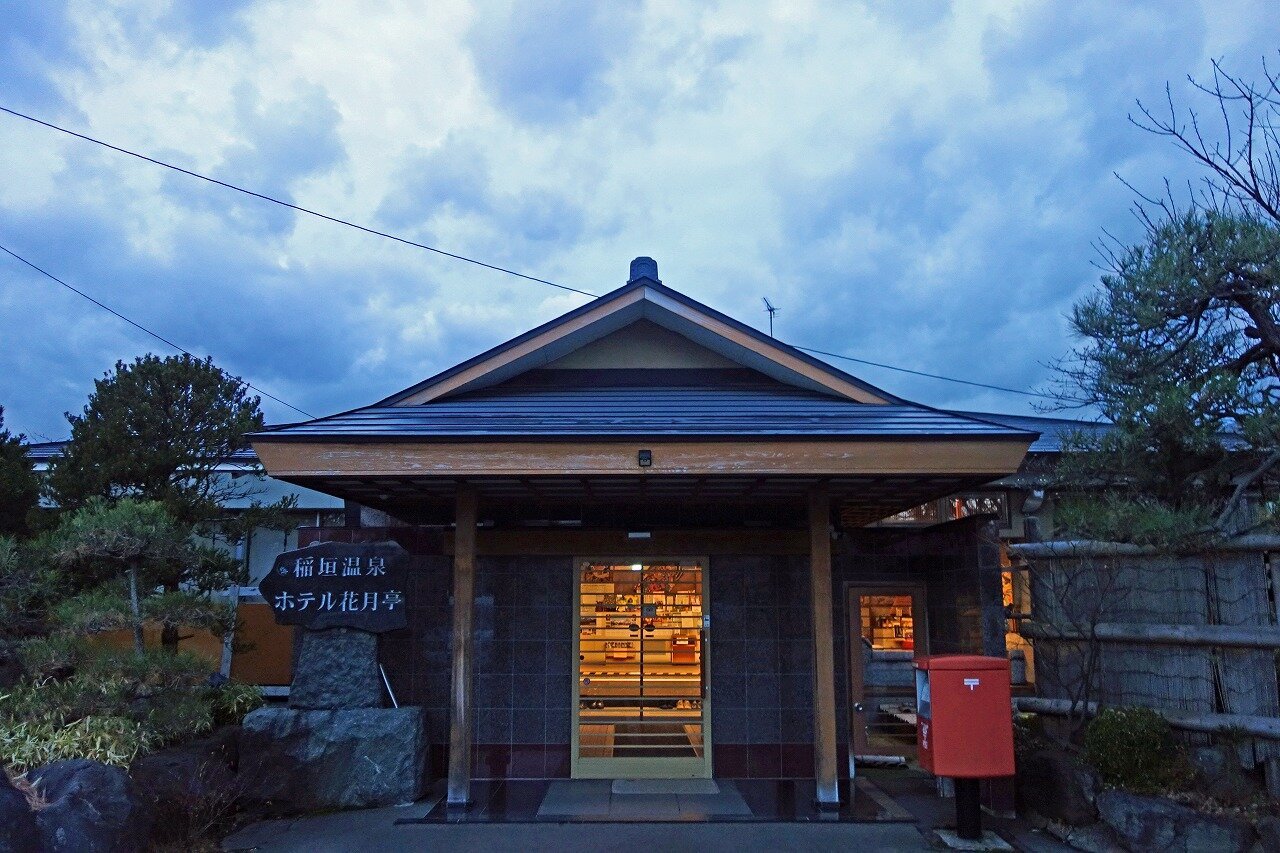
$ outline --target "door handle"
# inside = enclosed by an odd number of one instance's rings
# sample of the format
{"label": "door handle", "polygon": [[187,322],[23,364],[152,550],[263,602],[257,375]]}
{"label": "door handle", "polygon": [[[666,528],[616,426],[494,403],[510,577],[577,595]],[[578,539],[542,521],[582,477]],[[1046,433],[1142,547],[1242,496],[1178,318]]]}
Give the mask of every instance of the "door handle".
{"label": "door handle", "polygon": [[699,694],[701,699],[705,702],[707,690],[707,668],[705,664],[706,658],[706,629],[699,629],[698,634],[698,646],[695,652],[699,673]]}

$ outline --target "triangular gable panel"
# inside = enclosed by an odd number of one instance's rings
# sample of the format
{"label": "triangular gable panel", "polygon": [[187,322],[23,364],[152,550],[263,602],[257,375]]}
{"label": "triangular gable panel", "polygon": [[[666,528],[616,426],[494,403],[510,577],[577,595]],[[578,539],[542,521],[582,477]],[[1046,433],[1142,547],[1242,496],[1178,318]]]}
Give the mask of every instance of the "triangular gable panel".
{"label": "triangular gable panel", "polygon": [[[672,349],[671,358],[678,352],[688,360],[709,362],[719,358],[729,365],[747,367],[784,383],[866,404],[903,403],[895,397],[649,279],[640,279],[382,401],[379,405],[419,405],[452,395],[500,384],[532,369],[571,366],[580,361],[603,357],[622,367],[620,343],[654,325],[662,330],[658,335],[676,335],[688,344]],[[627,357],[642,358],[638,352]]]}
{"label": "triangular gable panel", "polygon": [[695,343],[683,336],[646,319],[640,319],[545,365],[549,369],[718,369],[743,367],[739,363]]}

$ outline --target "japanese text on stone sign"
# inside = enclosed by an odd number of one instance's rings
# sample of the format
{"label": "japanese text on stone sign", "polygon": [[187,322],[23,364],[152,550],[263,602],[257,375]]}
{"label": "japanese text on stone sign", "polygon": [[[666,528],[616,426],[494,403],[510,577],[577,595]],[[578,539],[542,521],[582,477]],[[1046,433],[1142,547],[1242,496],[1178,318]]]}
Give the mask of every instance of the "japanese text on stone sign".
{"label": "japanese text on stone sign", "polygon": [[277,570],[280,575],[298,578],[325,577],[358,577],[363,576],[374,577],[386,575],[385,558],[377,556],[364,558],[356,556],[340,558],[336,557],[320,557],[308,556],[296,558],[292,569],[287,565],[280,566]]}
{"label": "japanese text on stone sign", "polygon": [[[276,611],[306,610],[352,612],[393,611],[404,602],[403,594],[398,590],[376,591],[356,591],[340,589],[316,593],[281,591],[271,600]],[[297,558],[291,567],[287,564],[278,567],[277,572],[282,576],[298,578],[331,578],[378,577],[387,575],[385,558],[380,556],[319,557],[307,556]]]}

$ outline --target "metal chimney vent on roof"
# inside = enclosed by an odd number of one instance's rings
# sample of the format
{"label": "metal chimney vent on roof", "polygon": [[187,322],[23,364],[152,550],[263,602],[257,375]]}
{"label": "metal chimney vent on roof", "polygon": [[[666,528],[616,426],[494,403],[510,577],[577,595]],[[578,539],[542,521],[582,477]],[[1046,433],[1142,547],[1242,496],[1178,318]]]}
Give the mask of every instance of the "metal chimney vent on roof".
{"label": "metal chimney vent on roof", "polygon": [[657,264],[655,260],[648,257],[642,256],[634,259],[630,265],[630,274],[628,284],[642,278],[646,278],[659,283]]}

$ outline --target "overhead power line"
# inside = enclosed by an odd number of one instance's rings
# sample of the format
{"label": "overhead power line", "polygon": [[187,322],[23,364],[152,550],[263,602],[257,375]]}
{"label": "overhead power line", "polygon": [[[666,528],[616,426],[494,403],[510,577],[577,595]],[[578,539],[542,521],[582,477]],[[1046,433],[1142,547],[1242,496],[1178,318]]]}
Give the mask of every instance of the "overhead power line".
{"label": "overhead power line", "polygon": [[[47,271],[34,263],[19,255],[3,245],[0,245],[1,250],[23,264],[85,299],[111,314],[170,347],[191,357],[196,358],[192,353],[169,339],[153,331]],[[315,419],[315,416],[261,389],[245,380],[245,385],[260,394],[310,419]]]}
{"label": "overhead power line", "polygon": [[[344,226],[470,264],[540,284],[598,299],[599,294],[559,283],[435,247],[335,216],[291,203],[275,197],[208,176],[55,124],[0,104],[0,111],[44,127],[175,172],[333,223]],[[797,349],[816,354],[907,374],[1002,392],[1047,399],[1082,402],[1047,394],[1017,389],[914,370],[800,346],[792,345]],[[265,395],[297,411],[302,411],[261,391]],[[132,320],[117,314],[122,319],[135,325]],[[142,330],[164,340],[147,329]],[[112,310],[92,300],[107,310]]]}
{"label": "overhead power line", "polygon": [[985,389],[1017,394],[1033,397],[1081,403],[1086,401],[1012,388],[909,369],[863,359],[792,344],[794,348],[810,353],[923,377],[968,385]]}
{"label": "overhead power line", "polygon": [[597,294],[519,272],[514,270],[446,251],[432,246],[291,203],[287,201],[214,178],[77,132],[0,105],[1,111],[77,138],[182,174],[328,221],[474,265],[553,287],[595,298]]}

